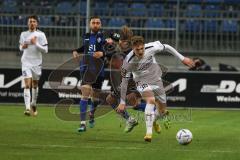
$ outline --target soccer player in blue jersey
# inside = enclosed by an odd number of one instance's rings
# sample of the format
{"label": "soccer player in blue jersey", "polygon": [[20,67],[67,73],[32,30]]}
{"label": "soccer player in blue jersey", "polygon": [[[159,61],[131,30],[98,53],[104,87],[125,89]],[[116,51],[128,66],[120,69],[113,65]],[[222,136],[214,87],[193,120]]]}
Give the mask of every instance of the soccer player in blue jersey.
{"label": "soccer player in blue jersey", "polygon": [[104,46],[108,41],[104,36],[103,32],[101,30],[101,19],[96,16],[90,18],[90,32],[85,34],[83,38],[83,47],[73,50],[73,58],[79,58],[79,53],[83,53],[83,56],[80,62],[80,72],[82,80],[81,89],[82,97],[80,101],[80,116],[81,122],[78,131],[82,132],[86,131],[86,116],[88,103],[88,99],[91,98],[92,102],[90,111],[89,116],[89,126],[91,129],[94,125],[94,113],[97,107],[100,103],[99,96],[102,84],[104,80],[104,57],[105,55],[104,50]]}

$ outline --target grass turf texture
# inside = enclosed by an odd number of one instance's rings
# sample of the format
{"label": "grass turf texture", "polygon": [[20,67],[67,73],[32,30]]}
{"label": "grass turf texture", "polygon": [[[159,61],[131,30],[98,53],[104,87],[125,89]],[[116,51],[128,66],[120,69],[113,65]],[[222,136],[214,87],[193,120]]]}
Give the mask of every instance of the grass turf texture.
{"label": "grass turf texture", "polygon": [[[53,107],[49,107],[39,106],[39,117],[27,117],[23,115],[23,107],[3,106],[0,106],[0,156],[2,160],[21,159],[25,160],[30,159],[39,160],[45,159],[58,160],[62,159],[73,160],[78,159],[82,160],[101,159],[112,159],[116,160],[131,159],[139,160],[146,159],[148,160],[153,159],[196,160],[212,159],[221,160],[227,160],[240,159],[240,124],[240,111],[226,111],[204,110],[192,110],[192,114],[191,121],[179,121],[173,120],[172,127],[168,130],[163,129],[160,135],[154,134],[153,139],[151,143],[147,143],[143,141],[145,130],[145,123],[141,122],[131,133],[123,133],[123,128],[119,127],[120,121],[113,112],[101,118],[97,119],[95,128],[88,128],[86,133],[77,133],[79,122],[68,122],[58,119],[55,115]],[[186,128],[191,130],[194,138],[191,144],[184,146],[178,144],[175,138],[177,131],[182,128]],[[169,110],[175,115],[187,115],[190,113],[186,110]]]}

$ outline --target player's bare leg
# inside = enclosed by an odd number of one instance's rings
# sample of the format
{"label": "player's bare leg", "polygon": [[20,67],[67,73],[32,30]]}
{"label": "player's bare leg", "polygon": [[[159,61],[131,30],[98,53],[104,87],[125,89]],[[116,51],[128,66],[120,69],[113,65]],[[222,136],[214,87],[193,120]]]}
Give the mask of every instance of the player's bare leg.
{"label": "player's bare leg", "polygon": [[24,96],[25,108],[26,108],[24,112],[24,115],[29,116],[31,115],[30,110],[31,110],[30,105],[31,99],[31,95],[30,90],[31,86],[32,78],[24,78],[25,87],[24,88]]}
{"label": "player's bare leg", "polygon": [[33,116],[37,116],[38,112],[37,111],[37,106],[36,102],[37,104],[38,90],[38,80],[32,80],[32,98],[31,107],[31,111]]}
{"label": "player's bare leg", "polygon": [[155,119],[155,115],[154,111],[155,105],[155,100],[154,93],[150,90],[145,90],[142,95],[143,98],[146,102],[145,114],[146,130],[146,134],[144,138],[145,141],[147,142],[151,142],[152,137],[152,133],[153,123]]}
{"label": "player's bare leg", "polygon": [[80,101],[80,118],[81,122],[80,123],[80,127],[78,129],[79,132],[83,132],[86,131],[86,116],[88,103],[88,99],[91,93],[92,89],[92,87],[90,85],[86,84],[87,85],[82,85],[81,87],[82,97]]}

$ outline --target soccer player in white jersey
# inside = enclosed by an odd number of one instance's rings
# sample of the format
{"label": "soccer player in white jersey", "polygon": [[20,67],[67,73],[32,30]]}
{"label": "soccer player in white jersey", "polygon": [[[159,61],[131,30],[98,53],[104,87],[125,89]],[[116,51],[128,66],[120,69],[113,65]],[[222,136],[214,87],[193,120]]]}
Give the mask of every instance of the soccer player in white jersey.
{"label": "soccer player in white jersey", "polygon": [[[23,113],[28,116],[32,115],[35,116],[37,115],[37,110],[36,105],[38,94],[38,82],[40,78],[41,74],[42,66],[42,53],[47,53],[48,51],[48,43],[46,38],[45,33],[37,29],[38,25],[38,17],[34,15],[28,17],[28,30],[21,33],[19,43],[20,43],[19,47],[20,51],[24,51],[21,59],[22,67],[22,76],[24,79],[25,88],[24,89],[24,100],[26,109]],[[30,90],[30,89],[32,89],[32,95]]]}
{"label": "soccer player in white jersey", "polygon": [[152,137],[152,133],[153,123],[157,120],[156,118],[159,113],[155,111],[155,106],[161,110],[166,107],[166,96],[161,77],[162,72],[156,61],[154,55],[163,52],[169,52],[180,60],[185,65],[190,67],[194,67],[194,62],[189,58],[185,57],[178,52],[172,47],[166,44],[162,44],[158,41],[152,42],[144,45],[144,38],[140,36],[134,36],[131,40],[133,50],[130,52],[124,60],[122,68],[122,73],[121,96],[120,103],[117,109],[119,111],[125,110],[126,104],[126,95],[128,79],[128,75],[132,72],[134,81],[136,82],[137,88],[142,97],[146,102],[145,114],[146,130],[146,136],[144,137],[144,141],[151,142]]}

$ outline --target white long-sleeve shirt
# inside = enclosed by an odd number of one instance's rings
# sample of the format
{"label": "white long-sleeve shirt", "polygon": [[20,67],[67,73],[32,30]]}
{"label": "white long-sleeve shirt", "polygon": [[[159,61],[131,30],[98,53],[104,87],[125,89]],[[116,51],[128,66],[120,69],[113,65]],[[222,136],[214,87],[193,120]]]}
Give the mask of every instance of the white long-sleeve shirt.
{"label": "white long-sleeve shirt", "polygon": [[[19,49],[24,52],[23,53],[21,60],[22,64],[25,66],[37,66],[42,64],[42,53],[47,53],[48,51],[48,44],[47,39],[44,32],[40,31],[41,30],[37,30],[32,32],[30,31],[25,31],[21,33],[19,42],[20,44]],[[37,42],[34,46],[34,44],[31,44],[30,40],[35,37],[37,38]],[[28,44],[28,47],[24,49],[21,46],[25,44]]]}
{"label": "white long-sleeve shirt", "polygon": [[129,75],[132,73],[133,74],[133,78],[137,85],[148,84],[153,84],[157,81],[161,80],[162,73],[161,69],[157,63],[155,57],[153,56],[157,53],[165,51],[170,53],[178,58],[182,61],[185,57],[178,52],[172,47],[166,44],[162,44],[158,41],[157,41],[146,44],[145,45],[145,49],[144,54],[142,58],[137,57],[132,50],[124,60],[122,68],[122,73],[121,94],[121,98],[120,100],[123,105],[125,103],[127,88]]}

